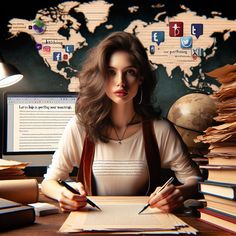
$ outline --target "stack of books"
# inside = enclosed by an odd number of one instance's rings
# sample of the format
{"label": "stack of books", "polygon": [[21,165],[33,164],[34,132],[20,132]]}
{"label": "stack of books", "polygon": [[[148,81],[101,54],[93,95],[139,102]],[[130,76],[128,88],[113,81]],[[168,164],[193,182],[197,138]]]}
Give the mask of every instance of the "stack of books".
{"label": "stack of books", "polygon": [[236,65],[227,65],[208,73],[208,75],[217,79],[221,85],[217,92],[213,93],[212,97],[215,101],[217,109],[217,115],[214,119],[219,123],[219,125],[211,127],[204,131],[203,135],[197,137],[196,142],[209,143],[209,148],[207,156],[208,160],[208,165],[200,165],[200,168],[208,170],[208,176],[206,180],[199,183],[199,190],[203,193],[207,203],[206,207],[203,209],[199,209],[200,213],[200,219],[207,222],[231,231],[236,232],[236,144],[235,146],[236,140]]}
{"label": "stack of books", "polygon": [[30,224],[34,223],[35,219],[35,214],[34,209],[32,206],[26,205],[9,200],[8,199],[0,198],[0,232],[7,230],[16,228],[24,226]]}

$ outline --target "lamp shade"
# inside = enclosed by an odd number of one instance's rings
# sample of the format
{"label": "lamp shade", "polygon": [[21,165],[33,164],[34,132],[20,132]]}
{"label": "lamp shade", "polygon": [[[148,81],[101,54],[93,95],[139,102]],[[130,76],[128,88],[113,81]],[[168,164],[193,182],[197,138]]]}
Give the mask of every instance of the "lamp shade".
{"label": "lamp shade", "polygon": [[2,61],[0,61],[0,88],[7,87],[12,85],[16,83],[22,79],[23,77],[23,75],[19,72],[17,68],[10,64],[6,63]]}

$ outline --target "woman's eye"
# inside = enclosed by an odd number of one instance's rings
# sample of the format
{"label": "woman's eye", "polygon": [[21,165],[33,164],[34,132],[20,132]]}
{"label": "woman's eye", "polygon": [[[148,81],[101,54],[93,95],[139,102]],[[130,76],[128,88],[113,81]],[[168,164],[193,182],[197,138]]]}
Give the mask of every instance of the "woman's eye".
{"label": "woman's eye", "polygon": [[116,72],[113,70],[108,70],[108,76],[115,76]]}
{"label": "woman's eye", "polygon": [[136,77],[137,75],[136,71],[132,69],[126,71],[126,75],[129,76]]}

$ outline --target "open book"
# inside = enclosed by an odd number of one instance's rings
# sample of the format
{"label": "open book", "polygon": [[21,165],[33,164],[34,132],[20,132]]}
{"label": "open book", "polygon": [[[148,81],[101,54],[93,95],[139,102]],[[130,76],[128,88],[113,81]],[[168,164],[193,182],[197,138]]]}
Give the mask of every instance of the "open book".
{"label": "open book", "polygon": [[157,209],[148,208],[145,212],[138,214],[139,212],[147,202],[147,197],[90,197],[101,209],[101,211],[95,209],[90,206],[86,206],[82,211],[72,212],[70,214],[60,229],[60,232],[67,232],[65,233],[74,232],[121,232],[146,233],[144,232],[154,233],[177,234],[185,233],[188,234],[196,234],[198,230],[196,230],[172,214],[164,213]]}

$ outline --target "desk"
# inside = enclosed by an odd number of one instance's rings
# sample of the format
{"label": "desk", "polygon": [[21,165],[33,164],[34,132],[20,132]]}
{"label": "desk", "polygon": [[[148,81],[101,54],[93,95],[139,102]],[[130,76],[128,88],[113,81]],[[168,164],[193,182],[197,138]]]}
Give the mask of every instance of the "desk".
{"label": "desk", "polygon": [[[21,235],[24,236],[44,236],[63,235],[63,234],[58,232],[59,229],[66,219],[68,217],[69,213],[59,213],[61,214],[57,214],[40,217],[36,217],[35,223],[29,226],[8,231],[4,232],[3,233],[4,236],[6,235],[17,236]],[[201,236],[224,236],[235,235],[208,224],[201,221],[198,218],[194,217],[178,216],[180,215],[177,216],[179,217],[187,223],[198,230],[199,230]],[[58,205],[55,201],[49,198],[40,193],[40,197],[39,201],[52,203]],[[73,233],[68,235],[78,235],[78,233],[77,234]],[[81,233],[79,235],[87,235]],[[104,236],[104,233],[99,234]],[[98,235],[98,233],[95,234]]]}

